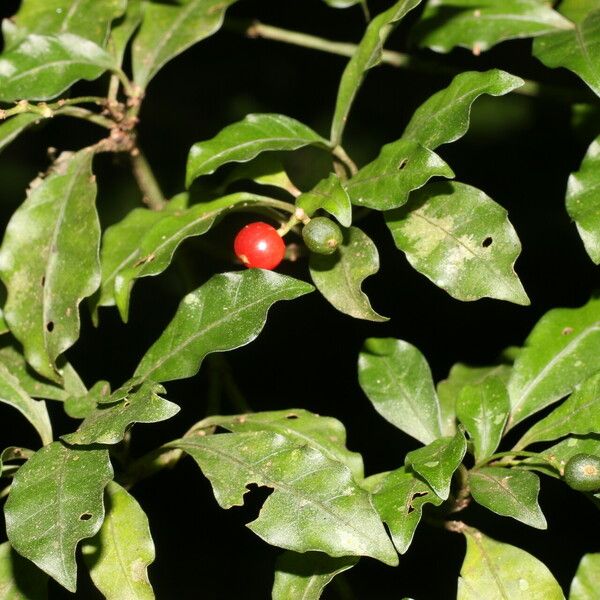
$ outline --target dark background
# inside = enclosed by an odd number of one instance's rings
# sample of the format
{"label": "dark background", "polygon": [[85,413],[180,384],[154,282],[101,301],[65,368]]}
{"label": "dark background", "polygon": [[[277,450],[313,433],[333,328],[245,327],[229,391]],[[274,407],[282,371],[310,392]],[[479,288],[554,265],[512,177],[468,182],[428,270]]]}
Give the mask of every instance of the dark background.
{"label": "dark background", "polygon": [[[583,305],[598,286],[597,270],[589,260],[564,207],[565,182],[599,129],[598,114],[587,120],[576,119],[570,105],[547,97],[527,98],[513,94],[502,98],[483,97],[476,103],[468,136],[439,150],[461,181],[479,187],[507,209],[524,247],[516,268],[533,303],[527,308],[489,299],[467,304],[456,301],[412,269],[394,246],[379,214],[370,215],[360,224],[379,246],[382,270],[364,285],[376,310],[392,319],[384,325],[356,320],[337,312],[318,294],[275,306],[260,337],[250,345],[227,355],[233,375],[253,410],[299,407],[339,418],[347,427],[349,448],[363,453],[368,474],[398,467],[417,443],[387,423],[370,406],[357,384],[356,359],[365,337],[401,337],[417,346],[429,360],[436,381],[444,378],[453,363],[488,364],[507,346],[521,344],[534,324],[550,307]],[[282,113],[294,117],[327,136],[339,79],[347,59],[266,40],[248,40],[230,24],[248,18],[342,41],[358,41],[365,26],[360,9],[333,10],[317,0],[290,2],[246,0],[229,9],[229,26],[168,64],[150,84],[141,114],[140,141],[167,196],[182,191],[188,147],[253,111]],[[246,508],[222,511],[214,501],[210,485],[190,459],[137,485],[132,491],[148,513],[158,556],[150,571],[158,599],[269,598],[274,562],[280,551],[265,544],[242,525],[256,516],[262,492],[250,494]],[[239,226],[253,217],[239,215],[225,220],[212,234],[184,243],[174,264],[162,277],[141,279],[134,287],[129,324],[122,325],[114,308],[101,310],[101,327],[94,329],[84,308],[81,340],[66,354],[90,387],[97,379],[109,379],[115,387],[129,377],[143,353],[169,321],[183,293],[201,285],[212,273],[239,268],[231,259],[231,241]],[[366,558],[327,591],[324,597],[366,599],[411,597],[420,600],[453,598],[465,544],[462,537],[423,525],[397,569]],[[545,562],[567,590],[581,554],[599,550],[597,512],[588,501],[558,482],[544,478],[540,500],[550,526],[544,533],[473,507],[463,517],[497,539],[519,545]],[[381,67],[371,72],[352,110],[344,146],[360,165],[374,158],[382,144],[398,139],[416,106],[451,81],[446,74]],[[87,123],[55,119],[24,135],[0,156],[0,215],[4,224],[22,200],[27,183],[49,164],[45,148],[76,149],[97,139],[104,132]],[[386,47],[410,52],[457,70],[503,68],[518,75],[572,88],[578,98],[598,101],[571,73],[547,70],[530,56],[531,41],[507,42],[477,58],[462,49],[443,57],[411,47],[407,34],[419,11],[414,12],[392,37]],[[168,397],[182,406],[181,413],[166,423],[135,428],[133,450],[136,456],[182,433],[205,414],[208,373],[206,362],[199,375],[189,380],[167,384]],[[100,192],[99,207],[104,227],[116,221],[140,201],[125,158],[101,156],[96,161]],[[3,445],[38,443],[15,411],[0,406],[4,435]],[[321,176],[322,160],[312,152],[299,152],[291,162],[299,184]],[[281,271],[308,280],[306,260],[282,266]],[[77,598],[98,598],[82,568]],[[53,405],[59,435],[77,427]],[[104,93],[106,81],[80,84],[74,93]],[[66,598],[72,595],[51,582],[51,598]],[[19,3],[11,0],[0,7],[3,15],[11,15]],[[390,2],[369,2],[373,13],[386,8]],[[205,194],[201,184],[195,191],[197,201]],[[225,401],[222,412],[236,410]]]}

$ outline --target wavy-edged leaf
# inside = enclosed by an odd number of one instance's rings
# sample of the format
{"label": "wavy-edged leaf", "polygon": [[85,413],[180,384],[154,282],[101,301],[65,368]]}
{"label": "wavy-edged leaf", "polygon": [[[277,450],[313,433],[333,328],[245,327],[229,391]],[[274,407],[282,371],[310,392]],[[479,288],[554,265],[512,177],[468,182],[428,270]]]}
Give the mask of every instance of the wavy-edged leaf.
{"label": "wavy-edged leaf", "polygon": [[380,415],[404,432],[427,445],[442,435],[439,403],[434,387],[431,372],[426,360],[418,349],[405,341],[388,338],[369,338],[365,343],[359,357],[358,368],[359,382],[362,389]]}
{"label": "wavy-edged leaf", "polygon": [[570,587],[569,600],[597,600],[600,587],[600,553],[590,553],[583,556],[579,564],[574,578]]}
{"label": "wavy-edged leaf", "polygon": [[539,0],[437,0],[428,4],[420,21],[414,29],[413,34],[419,45],[428,47],[437,52],[445,53],[457,46],[469,49],[478,54],[505,40],[538,36],[560,30],[572,29],[572,24],[549,5]]}
{"label": "wavy-edged leaf", "polygon": [[65,411],[68,416],[78,419],[84,419],[90,416],[96,409],[97,405],[107,401],[110,396],[110,384],[106,381],[102,380],[95,383],[89,391],[82,395],[72,395],[66,398],[63,405]]}
{"label": "wavy-edged leaf", "polygon": [[55,362],[58,356],[74,344],[79,335],[80,325],[78,307],[82,299],[93,294],[100,282],[99,248],[100,226],[95,205],[96,183],[91,171],[93,153],[90,149],[80,151],[58,166],[56,171],[34,188],[25,201],[13,215],[7,227],[0,252],[0,276],[8,291],[8,298],[4,308],[6,320],[13,334],[23,345],[27,360],[34,369],[49,379],[59,380]]}
{"label": "wavy-edged leaf", "polygon": [[179,406],[166,400],[157,394],[166,392],[162,386],[146,380],[140,387],[130,394],[122,401],[112,404],[100,404],[82,423],[76,432],[62,436],[63,440],[72,445],[115,444],[121,441],[133,423],[153,423],[167,420],[179,412]]}
{"label": "wavy-edged leaf", "polygon": [[586,381],[572,393],[570,397],[561,404],[545,418],[538,422],[524,434],[518,444],[519,449],[536,442],[555,440],[570,435],[583,435],[600,432],[600,372]]}
{"label": "wavy-edged leaf", "polygon": [[113,474],[107,449],[71,449],[58,442],[54,442],[35,453],[16,473],[5,508],[6,527],[9,540],[17,552],[31,561],[71,592],[75,592],[77,568],[75,558],[76,547],[81,540],[92,536],[99,530],[104,518],[103,491]]}
{"label": "wavy-edged leaf", "polygon": [[403,138],[413,140],[434,151],[438,146],[458,140],[467,132],[470,121],[471,108],[476,99],[482,95],[502,96],[523,85],[524,81],[520,78],[498,69],[482,72],[471,71],[461,73],[454,77],[449,86],[433,95],[415,111],[403,134]]}
{"label": "wavy-edged leaf", "polygon": [[311,190],[300,195],[296,201],[296,205],[304,210],[308,216],[312,216],[317,210],[322,209],[335,217],[343,227],[350,227],[352,220],[352,208],[348,194],[342,185],[336,174],[332,173],[327,178],[322,180]]}
{"label": "wavy-edged leaf", "polygon": [[0,124],[0,152],[19,136],[24,131],[41,119],[40,115],[32,113],[23,113],[10,118],[4,122]]}
{"label": "wavy-edged leaf", "polygon": [[274,272],[257,269],[249,269],[242,272],[226,273],[213,276],[207,283],[184,297],[173,319],[142,359],[134,374],[139,378],[166,381],[190,377],[198,371],[201,362],[208,353],[231,350],[247,344],[256,338],[265,324],[268,310],[277,301],[294,299],[314,290],[309,284]]}
{"label": "wavy-edged leaf", "polygon": [[410,192],[422,187],[434,176],[453,178],[454,174],[451,168],[436,154],[415,141],[402,138],[399,140],[383,146],[379,155],[376,159],[359,170],[357,174],[346,183],[346,188],[353,204],[383,211],[389,210],[402,206],[408,201]]}
{"label": "wavy-edged leaf", "polygon": [[582,79],[596,94],[600,96],[600,8],[588,14],[584,20],[577,24],[570,31],[563,31],[543,36],[535,40],[533,47],[533,54],[545,65],[551,68],[563,67],[572,71]]}
{"label": "wavy-edged leaf", "polygon": [[114,67],[113,60],[109,54],[93,42],[70,33],[64,33],[54,36],[30,34],[24,38],[15,46],[0,55],[0,102],[10,102],[22,99],[35,100],[48,100],[59,95],[79,79],[94,80],[104,72]]}
{"label": "wavy-edged leaf", "polygon": [[0,403],[8,404],[17,410],[31,423],[38,433],[44,445],[51,442],[53,438],[52,432],[52,428],[45,402],[42,400],[33,400],[22,387],[17,379],[4,364],[0,363]]}
{"label": "wavy-edged leaf", "polygon": [[567,211],[576,224],[580,236],[588,254],[595,264],[600,264],[600,135],[590,144],[579,170],[571,174],[568,181],[566,200]]}
{"label": "wavy-edged leaf", "polygon": [[436,182],[412,194],[409,203],[401,209],[385,214],[386,221],[397,247],[405,253],[411,265],[454,298],[465,301],[472,301],[486,297],[509,301],[517,304],[529,305],[529,299],[514,269],[514,264],[521,251],[521,245],[516,233],[507,216],[507,211],[478,189],[458,182]]}
{"label": "wavy-edged leaf", "polygon": [[106,504],[106,515],[101,528],[95,537],[82,544],[82,554],[93,582],[107,600],[153,600],[155,596],[148,578],[147,568],[155,559],[155,550],[149,527],[148,519],[140,505],[128,492],[115,482],[109,482],[105,490]]}
{"label": "wavy-edged leaf", "polygon": [[271,596],[272,600],[289,600],[295,598],[306,600],[318,600],[326,587],[333,579],[337,575],[353,567],[359,561],[358,557],[331,557],[326,554],[318,552],[298,553],[286,551],[277,560],[275,567],[275,578]]}
{"label": "wavy-edged leaf", "polygon": [[497,467],[485,467],[477,470],[470,471],[468,480],[472,497],[479,504],[500,515],[511,517],[530,526],[540,529],[547,529],[547,523],[538,503],[540,484],[538,476],[531,472],[520,470]]}
{"label": "wavy-edged leaf", "polygon": [[446,500],[449,495],[452,476],[461,463],[466,453],[467,445],[464,433],[459,429],[453,437],[443,437],[435,440],[426,446],[410,452],[405,456],[405,464],[425,479],[430,486],[441,499]]}
{"label": "wavy-edged leaf", "polygon": [[339,311],[356,318],[379,322],[389,319],[372,310],[368,297],[362,290],[362,284],[365,279],[379,270],[379,257],[377,248],[370,238],[361,230],[355,227],[351,227],[343,232],[343,242],[334,254],[326,255],[311,253],[309,260],[310,273],[313,282],[321,294]]}
{"label": "wavy-edged leaf", "polygon": [[487,376],[479,385],[466,385],[461,391],[456,406],[457,416],[466,428],[474,447],[474,455],[477,462],[492,455],[499,445],[510,410],[510,402],[505,383],[498,377]]}
{"label": "wavy-edged leaf", "polygon": [[530,554],[514,546],[496,541],[473,529],[468,528],[464,531],[467,541],[467,552],[461,570],[461,575],[458,581],[458,591],[457,600],[523,600],[541,599],[546,600],[565,600],[560,586],[546,566]]}
{"label": "wavy-edged leaf", "polygon": [[108,44],[108,50],[115,58],[117,64],[121,66],[127,46],[131,38],[140,24],[143,16],[142,6],[142,0],[127,0],[125,13],[117,20],[113,24],[111,28]]}
{"label": "wavy-edged leaf", "polygon": [[335,418],[321,416],[302,409],[291,408],[284,410],[252,413],[233,416],[215,416],[209,417],[202,422],[209,426],[217,425],[232,432],[267,431],[281,434],[290,439],[296,439],[299,446],[308,440],[312,446],[321,452],[327,458],[341,462],[351,470],[356,481],[360,482],[364,477],[364,467],[361,454],[346,449],[346,432],[343,424]]}
{"label": "wavy-edged leaf", "polygon": [[442,503],[442,500],[427,483],[403,467],[389,473],[370,490],[373,495],[373,501],[382,519],[387,525],[396,549],[400,554],[404,554],[410,547],[417,527],[420,522],[424,505],[429,503],[438,506]]}
{"label": "wavy-edged leaf", "polygon": [[345,69],[340,82],[331,129],[331,142],[333,146],[339,145],[342,139],[343,133],[353,102],[364,79],[366,72],[380,63],[384,44],[396,25],[406,14],[417,6],[421,0],[399,0],[392,7],[376,16],[369,24],[361,41]]}
{"label": "wavy-edged leaf", "polygon": [[237,0],[175,0],[175,2],[144,2],[143,9],[144,15],[141,27],[134,40],[132,51],[133,74],[135,83],[144,89],[162,67],[168,62],[196,43],[216,33],[222,25],[226,9]]}
{"label": "wavy-edged leaf", "polygon": [[311,145],[326,147],[328,142],[307,126],[292,118],[283,115],[267,113],[259,114],[248,114],[243,120],[226,127],[210,140],[198,142],[191,147],[187,161],[186,180],[187,187],[199,176],[211,174],[222,165],[232,162],[246,162],[266,151],[294,150]]}
{"label": "wavy-edged leaf", "polygon": [[600,370],[600,299],[593,299],[581,308],[564,308],[554,309],[545,314],[536,325],[526,340],[524,348],[515,361],[508,387],[511,403],[511,414],[508,424],[510,428],[538,411],[568,395],[575,387]]}
{"label": "wavy-edged leaf", "polygon": [[224,508],[242,505],[249,484],[272,488],[273,492],[266,500],[257,518],[246,526],[270,544],[298,552],[319,551],[334,556],[370,556],[390,565],[397,565],[398,558],[367,492],[356,485],[349,469],[339,462],[328,458],[308,442],[300,445],[294,440],[273,432],[258,431],[192,437],[172,442],[169,446],[181,449],[192,456],[212,484],[217,502]]}
{"label": "wavy-edged leaf", "polygon": [[34,565],[17,554],[7,541],[0,545],[0,599],[5,600],[47,600],[47,575],[38,569]]}

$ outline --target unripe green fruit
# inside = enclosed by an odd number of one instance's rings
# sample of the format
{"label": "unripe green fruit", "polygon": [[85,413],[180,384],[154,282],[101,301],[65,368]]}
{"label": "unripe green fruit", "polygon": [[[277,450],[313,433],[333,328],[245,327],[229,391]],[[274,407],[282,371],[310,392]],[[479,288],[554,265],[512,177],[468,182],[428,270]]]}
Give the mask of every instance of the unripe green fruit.
{"label": "unripe green fruit", "polygon": [[342,242],[343,238],[342,231],[338,225],[326,217],[315,217],[303,228],[302,235],[305,243],[309,250],[315,253],[322,254],[333,254]]}
{"label": "unripe green fruit", "polygon": [[578,491],[591,492],[596,491],[600,489],[600,457],[594,455],[581,453],[573,456],[567,463],[564,470],[564,479],[568,486]]}

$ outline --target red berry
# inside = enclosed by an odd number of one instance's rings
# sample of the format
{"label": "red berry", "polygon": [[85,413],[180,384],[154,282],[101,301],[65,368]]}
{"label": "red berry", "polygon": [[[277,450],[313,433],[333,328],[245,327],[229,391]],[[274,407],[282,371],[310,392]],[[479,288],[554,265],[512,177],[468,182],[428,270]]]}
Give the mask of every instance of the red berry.
{"label": "red berry", "polygon": [[283,259],[285,252],[285,243],[275,228],[268,224],[263,222],[254,222],[243,227],[236,236],[234,243],[234,250],[237,257],[249,268],[260,268],[270,270],[274,269]]}

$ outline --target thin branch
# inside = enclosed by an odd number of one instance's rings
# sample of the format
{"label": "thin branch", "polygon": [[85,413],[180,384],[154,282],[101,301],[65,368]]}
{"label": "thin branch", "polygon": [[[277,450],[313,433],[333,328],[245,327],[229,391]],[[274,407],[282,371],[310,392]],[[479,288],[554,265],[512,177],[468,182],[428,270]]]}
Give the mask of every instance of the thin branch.
{"label": "thin branch", "polygon": [[144,202],[151,208],[155,210],[161,210],[166,204],[165,198],[145,156],[137,148],[131,153],[132,169],[139,187],[143,194]]}
{"label": "thin branch", "polygon": [[115,123],[111,120],[101,115],[99,115],[81,107],[73,106],[65,106],[58,109],[52,114],[58,116],[69,116],[87,121],[108,129],[112,129],[115,127]]}

